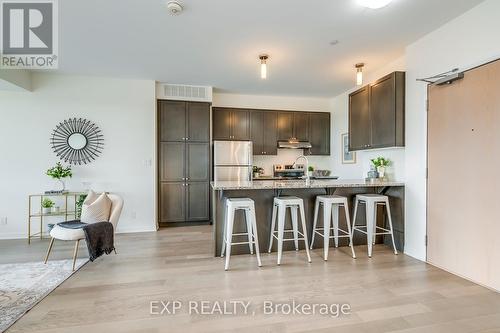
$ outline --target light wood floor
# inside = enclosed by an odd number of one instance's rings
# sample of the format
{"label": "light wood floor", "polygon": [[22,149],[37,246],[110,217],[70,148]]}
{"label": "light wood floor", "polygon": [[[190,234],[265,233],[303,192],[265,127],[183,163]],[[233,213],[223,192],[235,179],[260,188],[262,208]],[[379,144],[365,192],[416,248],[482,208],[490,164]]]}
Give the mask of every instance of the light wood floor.
{"label": "light wood floor", "polygon": [[[255,257],[245,255],[231,257],[231,271],[224,272],[222,258],[212,258],[211,226],[164,229],[157,233],[119,235],[116,240],[118,255],[110,255],[88,264],[60,286],[13,326],[8,332],[70,332],[74,333],[85,332],[240,332],[406,332],[500,332],[500,295],[467,281],[404,255],[394,256],[390,249],[381,245],[375,247],[373,259],[368,258],[364,247],[357,247],[358,260],[350,259],[348,248],[331,249],[328,263],[322,260],[320,251],[313,251],[311,264],[306,263],[304,252],[286,252],[281,267],[275,265],[276,254],[263,254],[263,268],[257,268]],[[293,299],[299,303],[349,303],[352,308],[350,315],[339,318],[318,315],[312,316],[263,315],[259,310],[255,316],[209,316],[181,314],[173,315],[150,315],[150,302],[157,300],[208,300],[212,301],[235,300],[250,301],[257,310],[264,301],[289,302]],[[42,259],[48,241],[36,242],[29,247],[20,241],[1,241],[0,256],[12,260],[17,256],[22,260]],[[71,257],[71,244],[65,245],[56,243],[54,257]]]}

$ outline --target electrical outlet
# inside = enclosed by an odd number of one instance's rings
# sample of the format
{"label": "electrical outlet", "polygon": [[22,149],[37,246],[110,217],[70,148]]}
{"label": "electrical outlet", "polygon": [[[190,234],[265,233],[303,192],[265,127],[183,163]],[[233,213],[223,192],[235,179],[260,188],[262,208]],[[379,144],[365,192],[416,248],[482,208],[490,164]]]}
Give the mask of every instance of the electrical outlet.
{"label": "electrical outlet", "polygon": [[7,225],[7,217],[1,217],[0,220],[0,225]]}

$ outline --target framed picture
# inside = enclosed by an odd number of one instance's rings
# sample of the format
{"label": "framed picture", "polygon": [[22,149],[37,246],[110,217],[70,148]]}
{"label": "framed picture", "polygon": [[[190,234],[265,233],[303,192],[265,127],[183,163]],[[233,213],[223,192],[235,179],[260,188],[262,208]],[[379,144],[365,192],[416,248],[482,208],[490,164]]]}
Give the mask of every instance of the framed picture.
{"label": "framed picture", "polygon": [[342,164],[355,164],[356,162],[356,152],[350,152],[349,149],[349,137],[348,133],[344,133],[343,135],[342,133],[342,141],[341,139],[342,145]]}

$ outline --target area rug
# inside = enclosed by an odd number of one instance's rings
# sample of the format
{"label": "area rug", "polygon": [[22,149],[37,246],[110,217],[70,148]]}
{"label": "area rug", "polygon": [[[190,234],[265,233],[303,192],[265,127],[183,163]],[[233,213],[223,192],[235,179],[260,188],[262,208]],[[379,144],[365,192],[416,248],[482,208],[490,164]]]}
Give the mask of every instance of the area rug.
{"label": "area rug", "polygon": [[[3,332],[52,291],[74,273],[72,270],[72,260],[54,260],[47,263],[37,262],[6,264],[0,264],[0,332]],[[88,259],[77,259],[75,272],[88,262]]]}

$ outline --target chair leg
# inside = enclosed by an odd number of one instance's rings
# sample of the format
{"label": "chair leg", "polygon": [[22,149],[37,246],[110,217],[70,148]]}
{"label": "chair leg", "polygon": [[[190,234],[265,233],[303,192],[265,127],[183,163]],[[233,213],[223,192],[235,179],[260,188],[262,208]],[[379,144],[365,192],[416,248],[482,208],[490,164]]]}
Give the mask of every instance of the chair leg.
{"label": "chair leg", "polygon": [[56,239],[52,237],[50,241],[48,249],[46,255],[44,262],[44,264],[46,264],[48,260],[53,244],[55,240]]}
{"label": "chair leg", "polygon": [[302,202],[299,207],[300,211],[302,226],[302,231],[304,236],[305,248],[309,264],[311,261],[308,239],[308,234],[306,226],[306,222],[305,215],[304,206]]}
{"label": "chair leg", "polygon": [[268,253],[271,253],[272,247],[273,242],[274,234],[276,219],[277,208],[275,204],[273,203],[272,217],[271,224],[270,236]]}
{"label": "chair leg", "polygon": [[233,233],[234,215],[234,210],[229,208],[228,213],[228,217],[226,223],[226,253],[225,268],[226,272],[229,268],[230,257],[232,244]]}
{"label": "chair leg", "polygon": [[291,208],[290,206],[292,223],[294,239],[295,250],[297,251],[299,250],[298,239],[298,211],[297,213],[298,207],[296,206],[292,206]]}
{"label": "chair leg", "polygon": [[373,227],[375,215],[375,208],[373,202],[368,203],[367,201],[365,205],[366,211],[366,223],[367,237],[368,253],[368,257],[372,258],[373,241],[372,243],[373,237]]}
{"label": "chair leg", "polygon": [[348,201],[347,199],[346,199],[343,205],[344,207],[346,222],[348,230],[347,230],[349,234],[349,242],[351,249],[352,253],[352,257],[355,259],[356,257],[353,244],[352,238],[351,223],[349,214]]}
{"label": "chair leg", "polygon": [[332,205],[328,203],[328,204],[323,203],[323,208],[323,242],[324,260],[327,261],[328,259],[329,243],[330,239],[331,217]]}
{"label": "chair leg", "polygon": [[284,205],[280,205],[278,211],[278,252],[277,265],[280,265],[281,263],[282,254],[283,250],[284,227],[285,221],[286,208]]}
{"label": "chair leg", "polygon": [[387,200],[386,204],[386,208],[388,219],[390,229],[394,253],[396,256],[398,253],[395,244],[393,228],[392,221],[391,213],[389,205],[389,203]]}
{"label": "chair leg", "polygon": [[359,202],[357,198],[355,198],[353,220],[352,231],[351,240],[351,244],[349,245],[353,245],[352,242],[353,236],[354,238],[354,233],[356,229],[355,225],[356,223],[357,214],[358,206]]}
{"label": "chair leg", "polygon": [[310,249],[313,249],[313,245],[314,243],[316,230],[317,224],[318,215],[319,209],[319,200],[317,199],[316,198],[314,211],[313,226],[312,238],[311,240]]}
{"label": "chair leg", "polygon": [[74,252],[73,257],[73,264],[72,269],[74,272],[75,268],[76,260],[78,251],[79,243],[80,240],[77,240],[75,244]]}
{"label": "chair leg", "polygon": [[222,237],[221,254],[221,258],[223,258],[224,257],[227,239],[227,229],[226,231],[227,225],[227,219],[228,215],[227,210],[228,212],[228,208],[225,204],[224,211],[224,215],[222,229]]}
{"label": "chair leg", "polygon": [[251,213],[249,209],[245,209],[245,211],[244,211],[246,223],[249,249],[251,255],[255,254],[254,253],[253,244],[253,235],[252,220]]}
{"label": "chair leg", "polygon": [[332,204],[332,221],[334,237],[334,242],[335,248],[338,248],[339,240],[339,206],[338,204],[334,204],[333,206]]}
{"label": "chair leg", "polygon": [[262,265],[260,255],[259,243],[256,222],[256,217],[255,208],[253,207],[252,206],[250,215],[251,219],[251,223],[253,239],[255,246],[255,250],[259,267],[263,266]]}

